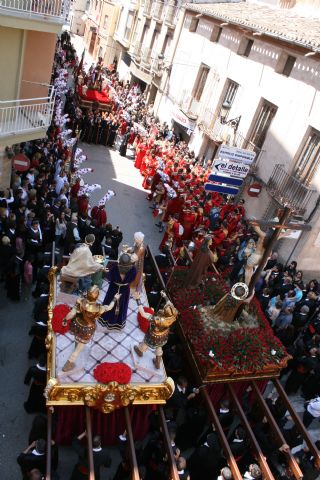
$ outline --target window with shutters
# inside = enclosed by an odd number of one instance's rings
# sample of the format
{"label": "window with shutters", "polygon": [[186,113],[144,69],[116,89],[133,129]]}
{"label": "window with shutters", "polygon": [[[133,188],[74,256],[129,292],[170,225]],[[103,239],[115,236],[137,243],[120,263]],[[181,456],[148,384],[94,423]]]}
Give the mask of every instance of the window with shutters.
{"label": "window with shutters", "polygon": [[249,139],[255,146],[261,149],[265,140],[266,136],[271,124],[273,119],[276,114],[277,110],[277,106],[268,101],[263,99],[257,111]]}
{"label": "window with shutters", "polygon": [[295,167],[294,171],[294,175],[300,180],[306,184],[309,185],[317,171],[320,165],[320,132],[310,126],[303,141],[302,145]]}
{"label": "window with shutters", "polygon": [[233,103],[235,99],[239,86],[236,82],[233,81],[228,79],[227,81],[227,85],[224,96],[222,101],[221,108],[223,111],[224,120],[226,121]]}
{"label": "window with shutters", "polygon": [[209,67],[203,64],[200,67],[193,91],[193,96],[195,100],[199,101],[201,97],[205,87],[209,72]]}

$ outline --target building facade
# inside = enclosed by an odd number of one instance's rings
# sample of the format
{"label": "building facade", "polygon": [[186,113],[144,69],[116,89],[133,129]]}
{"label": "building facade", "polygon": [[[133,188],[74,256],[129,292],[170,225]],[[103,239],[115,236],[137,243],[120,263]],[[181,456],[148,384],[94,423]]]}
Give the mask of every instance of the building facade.
{"label": "building facade", "polygon": [[301,201],[308,199],[307,205],[297,213],[299,219],[308,222],[312,227],[311,232],[303,232],[299,238],[282,240],[280,251],[283,260],[298,258],[300,268],[314,270],[314,257],[319,254],[320,213],[317,207],[320,188],[320,122],[319,63],[320,32],[317,20],[299,16],[295,13],[258,4],[250,3],[231,4],[203,5],[187,4],[166,87],[158,92],[155,101],[155,111],[161,120],[172,124],[179,135],[187,141],[196,154],[207,161],[214,158],[220,145],[225,144],[256,151],[256,159],[248,182],[260,182],[263,188],[259,198],[247,197],[247,184],[242,193],[246,201],[248,216],[259,218],[274,218],[279,207],[285,202],[285,194],[280,198],[273,192],[281,190],[280,183],[273,190],[267,187],[271,177],[273,182],[280,182],[281,174],[288,177],[285,188],[296,186],[303,189]]}
{"label": "building facade", "polygon": [[90,0],[74,0],[72,4],[70,15],[70,29],[71,33],[81,36],[83,36],[85,31],[86,21],[88,17],[87,12],[90,6]]}
{"label": "building facade", "polygon": [[11,0],[4,0],[0,6],[0,126],[0,190],[10,185],[11,161],[5,157],[4,148],[20,142],[44,137],[52,118],[54,102],[54,90],[50,85],[57,34],[61,32],[63,26],[67,21],[70,5],[68,0],[44,1],[40,3],[28,2],[15,2]]}
{"label": "building facade", "polygon": [[87,13],[87,18],[85,27],[84,38],[85,45],[87,50],[95,62],[101,56],[105,65],[111,64],[117,55],[119,48],[114,38],[114,35],[120,11],[120,5],[118,1],[91,0]]}
{"label": "building facade", "polygon": [[119,57],[118,68],[120,78],[140,84],[142,90],[146,92],[149,103],[153,103],[169,68],[174,50],[175,41],[179,36],[179,32],[182,7],[182,2],[170,0],[166,1],[156,1],[146,0],[142,2],[124,2],[115,36],[122,49]]}

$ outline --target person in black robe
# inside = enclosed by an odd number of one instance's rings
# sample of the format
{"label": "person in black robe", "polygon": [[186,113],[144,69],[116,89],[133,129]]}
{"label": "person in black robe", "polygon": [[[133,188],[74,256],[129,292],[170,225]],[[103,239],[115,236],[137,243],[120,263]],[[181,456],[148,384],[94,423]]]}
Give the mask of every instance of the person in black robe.
{"label": "person in black robe", "polygon": [[108,133],[109,126],[107,118],[107,116],[104,112],[102,115],[101,125],[100,134],[99,144],[106,146]]}
{"label": "person in black robe", "polygon": [[125,157],[127,152],[127,148],[130,135],[130,132],[128,128],[126,132],[124,135],[123,135],[120,146],[119,150],[120,156],[121,156]]}
{"label": "person in black robe", "polygon": [[46,474],[46,443],[44,439],[39,439],[33,442],[18,456],[17,461],[21,469],[22,474],[24,479],[26,480],[30,478],[29,473],[34,469],[38,469],[42,474]]}
{"label": "person in black robe", "polygon": [[117,258],[118,256],[118,250],[119,246],[122,241],[123,237],[123,235],[121,231],[119,226],[118,226],[114,229],[113,229],[111,233],[112,247],[116,253]]}
{"label": "person in black robe", "polygon": [[23,272],[23,262],[22,258],[15,254],[8,263],[8,267],[6,279],[6,286],[7,294],[8,298],[12,300],[19,301],[21,296],[22,270]]}
{"label": "person in black robe", "polygon": [[45,361],[43,356],[39,361],[38,364],[30,367],[27,372],[24,381],[25,385],[29,385],[32,380],[28,398],[26,402],[24,403],[24,407],[27,413],[33,413],[37,412],[44,413],[46,412],[46,405],[45,398],[43,394],[46,383],[46,366]]}
{"label": "person in black robe", "polygon": [[29,445],[37,440],[41,438],[47,438],[47,420],[46,416],[40,414],[35,416],[32,423],[31,429],[29,433],[29,439],[28,441]]}
{"label": "person in black robe", "polygon": [[111,124],[110,126],[108,139],[107,142],[107,146],[112,147],[113,147],[117,133],[117,131],[119,127],[119,124],[115,119]]}
{"label": "person in black robe", "polygon": [[15,248],[14,247],[11,243],[9,237],[3,236],[0,242],[0,281],[4,280],[9,269],[9,263],[15,252]]}
{"label": "person in black robe", "polygon": [[35,358],[39,358],[41,355],[44,356],[46,355],[45,339],[47,335],[47,331],[48,331],[46,322],[39,321],[34,323],[29,332],[29,336],[33,336],[28,352],[28,356],[30,359]]}
{"label": "person in black robe", "polygon": [[[86,432],[84,432],[77,437],[72,440],[72,446],[75,451],[78,455],[78,460],[73,470],[70,480],[82,480],[88,479],[89,467],[87,449],[84,445],[83,447],[81,440],[86,436]],[[111,466],[112,460],[108,454],[106,449],[101,446],[101,438],[98,436],[94,436],[92,440],[93,452],[94,476],[96,480],[101,480],[100,471],[101,467],[109,468]]]}

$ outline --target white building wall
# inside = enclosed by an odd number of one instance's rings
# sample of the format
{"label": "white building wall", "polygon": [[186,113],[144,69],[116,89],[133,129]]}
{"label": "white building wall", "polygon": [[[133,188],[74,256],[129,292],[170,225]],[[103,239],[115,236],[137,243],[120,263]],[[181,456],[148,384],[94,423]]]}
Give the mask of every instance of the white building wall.
{"label": "white building wall", "polygon": [[[201,99],[200,114],[197,120],[198,126],[191,137],[189,145],[197,154],[202,154],[208,147],[208,139],[201,127],[201,112],[207,109],[217,112],[227,80],[233,80],[240,85],[234,102],[228,116],[228,120],[241,116],[238,130],[245,138],[249,135],[257,110],[262,99],[269,101],[279,108],[272,122],[262,148],[263,153],[258,164],[258,175],[263,181],[267,182],[276,164],[281,164],[291,173],[309,125],[320,131],[320,63],[312,57],[305,57],[292,46],[284,47],[274,42],[270,43],[258,37],[250,37],[255,40],[248,58],[237,54],[242,35],[236,28],[224,27],[218,43],[211,42],[209,38],[213,22],[200,18],[196,33],[189,31],[191,17],[187,14],[174,57],[167,95],[177,106],[185,96],[191,96],[201,63],[208,65],[210,69],[206,87]],[[320,222],[315,214],[313,221],[314,229],[312,235],[304,232],[303,240],[294,253],[300,262],[304,258],[304,268],[310,266],[311,256],[319,255],[319,247],[314,246],[315,232],[320,232]],[[260,218],[265,212],[271,199],[265,191],[257,200],[246,197],[248,214]],[[284,51],[297,58],[295,65],[289,77],[275,72],[280,56]],[[167,103],[166,95],[163,95],[158,110],[159,120],[168,122]],[[312,186],[320,192],[320,172],[313,180]],[[304,255],[304,245],[308,245],[308,255]],[[312,211],[316,196],[307,210]]]}
{"label": "white building wall", "polygon": [[70,31],[75,34],[82,36],[84,35],[86,18],[85,16],[86,8],[88,3],[87,0],[75,0],[72,5],[72,7],[70,15],[71,16],[70,21],[71,26]]}

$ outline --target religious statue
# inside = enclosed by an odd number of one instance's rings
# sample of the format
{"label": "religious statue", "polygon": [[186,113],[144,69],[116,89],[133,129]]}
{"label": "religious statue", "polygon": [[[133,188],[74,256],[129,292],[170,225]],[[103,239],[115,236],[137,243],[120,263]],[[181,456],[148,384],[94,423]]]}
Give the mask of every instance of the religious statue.
{"label": "religious statue", "polygon": [[76,346],[74,351],[66,362],[62,369],[65,373],[73,369],[77,358],[85,346],[92,338],[96,329],[96,320],[103,314],[108,311],[112,310],[116,303],[120,300],[121,294],[115,294],[110,304],[106,305],[102,305],[97,302],[99,295],[99,288],[94,285],[87,291],[86,295],[78,298],[75,305],[63,320],[62,324],[66,326],[68,320],[71,320],[70,327],[70,332],[74,335]]}
{"label": "religious statue", "polygon": [[254,251],[247,259],[245,266],[245,283],[249,286],[252,276],[256,267],[257,267],[263,256],[265,248],[264,247],[264,242],[266,235],[260,228],[258,225],[254,225],[254,229],[258,236],[258,239],[256,243],[256,247]]}
{"label": "religious statue", "polygon": [[144,234],[141,232],[134,232],[134,247],[130,250],[132,253],[132,260],[134,261],[136,270],[136,276],[134,280],[131,285],[131,288],[134,288],[141,293],[142,289],[143,277],[144,261],[145,253],[144,238]]}
{"label": "religious statue", "polygon": [[85,238],[85,242],[75,249],[71,255],[68,264],[61,269],[61,277],[68,280],[68,277],[75,278],[79,278],[80,288],[83,290],[87,290],[91,286],[92,280],[91,276],[98,272],[102,272],[105,268],[103,264],[95,260],[91,252],[90,247],[95,243],[95,236],[92,234],[88,234]]}
{"label": "religious statue", "polygon": [[212,244],[212,236],[206,236],[203,241],[198,252],[195,257],[190,268],[187,273],[187,276],[184,283],[184,288],[196,288],[202,283],[203,277],[207,272],[208,268],[212,265],[217,261],[217,257],[215,253],[211,251],[210,247]]}
{"label": "religious statue", "polygon": [[143,340],[139,345],[135,345],[134,349],[138,356],[142,357],[144,352],[146,352],[148,348],[155,350],[155,357],[153,361],[156,368],[160,370],[162,356],[163,352],[162,348],[167,342],[171,325],[176,321],[178,313],[177,310],[169,299],[163,290],[160,295],[166,300],[166,302],[163,308],[158,310],[158,312],[153,314],[148,314],[145,312],[141,302],[139,292],[133,293],[133,296],[136,300],[139,308],[139,312],[142,316],[150,321],[150,326]]}
{"label": "religious statue", "polygon": [[121,330],[125,327],[130,295],[130,287],[136,276],[136,269],[132,261],[131,255],[125,252],[120,255],[118,263],[113,263],[107,275],[107,278],[109,282],[109,287],[103,302],[104,305],[108,304],[114,298],[116,294],[121,294],[121,299],[118,297],[113,307],[106,312],[99,321],[102,326],[106,327],[110,330]]}
{"label": "religious statue", "polygon": [[220,299],[216,305],[208,307],[205,307],[207,314],[210,318],[210,322],[219,322],[230,323],[234,322],[237,318],[238,310],[241,305],[250,303],[255,293],[254,289],[250,297],[248,297],[249,291],[248,286],[244,283],[239,282],[232,286],[231,292],[226,294]]}

